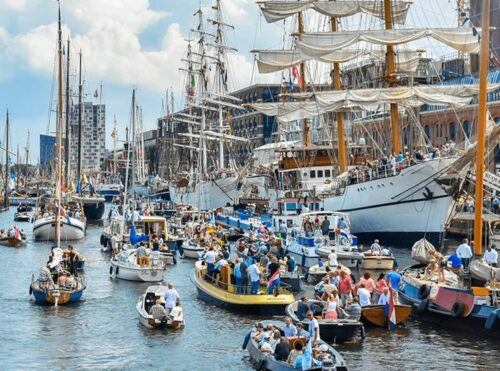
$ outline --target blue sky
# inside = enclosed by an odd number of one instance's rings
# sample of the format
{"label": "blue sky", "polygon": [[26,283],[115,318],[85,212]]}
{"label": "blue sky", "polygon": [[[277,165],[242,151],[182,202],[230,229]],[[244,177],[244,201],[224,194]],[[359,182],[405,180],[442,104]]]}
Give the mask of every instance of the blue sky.
{"label": "blue sky", "polygon": [[[160,113],[165,90],[170,87],[174,89],[177,109],[182,106],[181,91],[184,81],[178,70],[181,65],[180,59],[184,56],[189,29],[195,24],[193,14],[199,4],[199,0],[62,0],[62,9],[65,39],[70,35],[73,45],[83,51],[86,92],[90,100],[102,80],[103,86],[103,101],[107,106],[107,133],[109,148],[114,115],[116,115],[122,140],[128,120],[132,87],[138,87],[138,102],[143,106],[145,129],[154,128]],[[55,0],[0,0],[0,130],[3,134],[5,110],[9,108],[13,130],[11,136],[14,147],[19,144],[21,149],[26,143],[28,129],[31,134],[32,163],[38,160],[38,135],[55,131],[53,119],[48,129],[48,119],[54,55],[55,56],[57,4]],[[279,76],[260,76],[256,73],[252,56],[248,51],[253,48],[281,48],[283,28],[289,30],[290,24],[266,24],[253,0],[223,0],[226,20],[236,26],[236,30],[229,33],[227,40],[241,52],[230,57],[231,76],[230,85],[235,90],[254,82],[279,81]],[[441,0],[416,0],[407,21],[409,26],[456,26],[455,1]],[[423,41],[417,47],[425,47],[433,57],[451,52],[440,46]],[[200,3],[207,9],[214,1],[204,0]],[[356,25],[355,19],[345,23],[346,27]],[[77,79],[75,70],[72,79]]]}

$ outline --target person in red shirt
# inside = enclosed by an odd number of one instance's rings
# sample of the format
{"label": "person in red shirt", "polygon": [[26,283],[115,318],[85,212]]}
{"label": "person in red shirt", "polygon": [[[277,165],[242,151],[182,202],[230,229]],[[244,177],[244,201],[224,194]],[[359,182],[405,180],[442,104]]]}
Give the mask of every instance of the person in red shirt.
{"label": "person in red shirt", "polygon": [[359,281],[356,285],[354,291],[357,295],[357,291],[361,285],[365,285],[364,286],[368,291],[369,292],[371,297],[373,297],[373,294],[376,288],[376,285],[369,272],[365,272],[363,277],[361,277]]}
{"label": "person in red shirt", "polygon": [[385,273],[380,273],[380,274],[377,280],[376,285],[375,291],[373,295],[373,301],[374,303],[378,303],[379,297],[383,294],[385,289],[388,288],[387,282],[386,280]]}
{"label": "person in red shirt", "polygon": [[340,296],[341,305],[344,306],[348,303],[346,302],[352,301],[352,291],[353,287],[351,278],[350,277],[345,271],[341,271],[340,274],[340,280],[338,289]]}

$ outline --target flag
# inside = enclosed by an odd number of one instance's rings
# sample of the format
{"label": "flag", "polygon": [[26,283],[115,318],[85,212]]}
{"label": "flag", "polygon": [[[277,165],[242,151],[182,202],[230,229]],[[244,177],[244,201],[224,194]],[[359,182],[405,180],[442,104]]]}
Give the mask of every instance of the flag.
{"label": "flag", "polygon": [[9,154],[8,159],[9,165],[10,167],[14,166],[14,163],[10,155]]}
{"label": "flag", "polygon": [[148,235],[137,235],[136,230],[134,225],[132,225],[130,231],[130,236],[129,234],[130,241],[132,245],[136,245],[136,244],[141,242],[146,241],[150,238],[149,237]]}
{"label": "flag", "polygon": [[389,329],[391,330],[395,329],[396,323],[396,319],[395,304],[393,291],[392,286],[390,280],[389,282],[389,300],[386,302],[385,307],[385,314],[387,315],[388,319]]}
{"label": "flag", "polygon": [[90,178],[89,186],[89,190],[91,194],[94,194],[95,192],[95,179],[92,175]]}
{"label": "flag", "polygon": [[191,86],[195,86],[196,83],[195,76],[193,73],[191,76]]}
{"label": "flag", "polygon": [[76,189],[76,193],[80,194],[81,192],[81,185],[80,180],[77,180]]}
{"label": "flag", "polygon": [[297,79],[299,86],[303,91],[303,82],[299,72],[296,66],[294,65],[292,68],[292,73],[294,77],[295,78]]}
{"label": "flag", "polygon": [[97,90],[96,88],[94,95],[95,98],[98,98],[99,96],[98,88]]}
{"label": "flag", "polygon": [[54,202],[55,202],[56,210],[56,214],[57,214],[62,217],[64,217],[67,221],[68,224],[71,224],[70,219],[66,213],[63,207],[60,205],[59,200],[56,199]]}
{"label": "flag", "polygon": [[312,339],[310,339],[302,356],[302,370],[307,370],[311,368],[312,366]]}
{"label": "flag", "polygon": [[14,228],[15,234],[15,238],[19,240],[20,238],[20,233],[19,229],[15,226]]}
{"label": "flag", "polygon": [[279,283],[280,281],[280,270],[278,269],[270,278],[267,285],[268,290],[271,290],[273,286]]}

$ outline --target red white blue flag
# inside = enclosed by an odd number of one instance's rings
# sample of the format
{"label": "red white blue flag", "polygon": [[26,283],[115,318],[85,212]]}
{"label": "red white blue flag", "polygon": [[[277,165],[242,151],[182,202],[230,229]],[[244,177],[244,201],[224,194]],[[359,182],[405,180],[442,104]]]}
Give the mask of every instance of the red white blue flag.
{"label": "red white blue flag", "polygon": [[389,329],[391,330],[395,329],[396,325],[396,315],[395,306],[394,291],[392,288],[391,282],[389,280],[389,296],[388,300],[385,305],[385,312],[388,318]]}
{"label": "red white blue flag", "polygon": [[272,287],[280,282],[280,270],[278,269],[270,278],[267,285],[268,289],[271,289]]}
{"label": "red white blue flag", "polygon": [[65,218],[68,224],[71,224],[70,219],[67,215],[63,207],[60,205],[59,200],[56,199],[55,202],[56,209],[56,213],[60,216]]}

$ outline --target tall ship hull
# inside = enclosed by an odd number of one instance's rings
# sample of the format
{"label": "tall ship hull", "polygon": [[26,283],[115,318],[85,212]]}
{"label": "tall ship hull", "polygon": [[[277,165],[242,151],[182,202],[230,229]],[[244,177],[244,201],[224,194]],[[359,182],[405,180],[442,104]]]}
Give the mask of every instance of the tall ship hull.
{"label": "tall ship hull", "polygon": [[83,197],[73,196],[73,200],[80,203],[82,206],[86,217],[88,221],[97,221],[102,220],[105,210],[105,203],[106,199],[103,197]]}
{"label": "tall ship hull", "polygon": [[178,187],[174,185],[170,185],[170,196],[173,202],[185,204],[189,204],[200,210],[210,210],[219,208],[227,205],[228,204],[233,205],[237,203],[238,199],[238,181],[236,177],[232,176],[229,177],[213,180],[202,181],[194,185],[186,187]]}
{"label": "tall ship hull", "polygon": [[[61,240],[79,240],[85,237],[85,222],[72,218],[68,218],[68,219],[61,217],[61,221],[60,236]],[[56,240],[56,225],[54,216],[49,216],[51,217],[40,218],[33,223],[33,235],[36,240],[46,240],[44,241]]]}
{"label": "tall ship hull", "polygon": [[324,203],[325,209],[348,213],[352,224],[352,233],[356,234],[362,241],[368,242],[375,238],[379,239],[385,244],[396,241],[401,245],[410,245],[423,236],[437,246],[441,246],[444,240],[445,223],[452,204],[453,199],[437,181],[441,171],[453,162],[454,158],[440,158],[424,162],[404,169],[398,175],[367,181],[360,183],[347,185],[342,195],[325,198]]}

